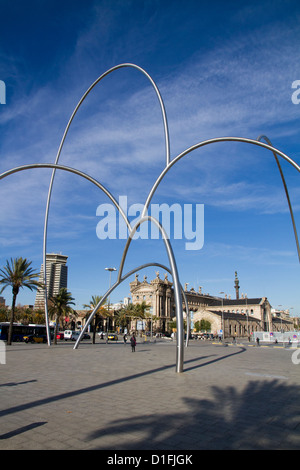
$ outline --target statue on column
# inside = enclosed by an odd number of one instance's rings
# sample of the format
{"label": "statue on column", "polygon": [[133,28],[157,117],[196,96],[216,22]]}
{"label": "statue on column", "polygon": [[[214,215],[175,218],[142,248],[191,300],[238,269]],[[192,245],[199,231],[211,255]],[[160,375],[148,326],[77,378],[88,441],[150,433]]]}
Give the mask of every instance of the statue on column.
{"label": "statue on column", "polygon": [[240,288],[239,284],[239,280],[237,276],[237,271],[235,271],[235,285],[236,295],[236,299],[239,299],[239,288]]}

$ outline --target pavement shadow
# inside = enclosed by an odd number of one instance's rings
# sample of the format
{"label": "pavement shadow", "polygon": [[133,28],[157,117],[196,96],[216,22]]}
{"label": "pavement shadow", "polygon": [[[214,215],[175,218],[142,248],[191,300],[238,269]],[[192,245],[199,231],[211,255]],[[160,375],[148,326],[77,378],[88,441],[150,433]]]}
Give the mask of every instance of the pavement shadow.
{"label": "pavement shadow", "polygon": [[8,432],[4,434],[0,435],[0,440],[3,440],[11,438],[15,436],[23,433],[41,426],[48,423],[45,421],[40,421],[42,422],[37,422],[29,424],[12,431]]}
{"label": "pavement shadow", "polygon": [[33,380],[29,380],[21,382],[11,382],[0,384],[0,387],[7,387],[12,386],[10,387],[17,386],[29,383],[37,382],[37,380],[35,379],[31,379]]}
{"label": "pavement shadow", "polygon": [[[173,364],[164,365],[153,369],[149,369],[144,371],[102,383],[87,387],[44,398],[5,409],[0,411],[0,417],[41,406],[51,403],[81,395],[94,391],[140,378],[166,370],[175,368],[174,362]],[[186,371],[204,366],[212,363],[213,362],[224,360],[233,355],[239,354],[245,351],[243,347],[239,351],[216,358],[211,361],[206,363],[201,362],[200,364],[195,365],[189,369],[185,369]],[[185,365],[200,361],[211,356],[199,356],[185,361]],[[7,386],[12,386],[13,383],[8,383]]]}
{"label": "pavement shadow", "polygon": [[[251,381],[244,390],[239,393],[234,386],[223,388],[215,386],[211,390],[211,399],[198,399],[187,397],[183,398],[185,411],[171,414],[158,413],[152,416],[147,415],[137,416],[124,420],[114,420],[110,426],[95,431],[89,434],[87,439],[91,441],[96,440],[94,449],[103,450],[101,446],[101,437],[105,437],[105,450],[111,450],[107,444],[109,435],[112,439],[112,449],[127,450],[163,450],[167,449],[186,450],[199,449],[231,450],[244,449],[253,450],[284,449],[294,450],[299,449],[300,437],[300,429],[299,390],[298,386],[285,385],[276,380],[269,381]],[[115,446],[119,439],[123,442],[121,446]],[[291,403],[295,405],[291,407],[286,405]]]}

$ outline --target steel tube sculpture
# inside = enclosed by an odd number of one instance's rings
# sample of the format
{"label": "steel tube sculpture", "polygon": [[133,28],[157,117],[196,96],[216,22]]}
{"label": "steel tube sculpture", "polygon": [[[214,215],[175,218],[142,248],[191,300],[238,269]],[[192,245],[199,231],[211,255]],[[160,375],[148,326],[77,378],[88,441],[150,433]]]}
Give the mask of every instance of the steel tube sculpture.
{"label": "steel tube sculpture", "polygon": [[[160,267],[168,272],[172,275],[171,269],[160,263],[152,262],[154,263],[147,263],[133,269],[116,281],[114,285],[106,292],[99,302],[94,308],[87,320],[74,346],[74,349],[78,349],[78,347],[83,336],[95,315],[99,308],[104,304],[106,300],[113,291],[123,282],[129,277],[141,270],[150,267]],[[189,315],[189,311],[187,299],[182,286],[180,286],[186,309],[187,313],[187,319]],[[189,326],[187,329],[187,336],[189,332]],[[186,346],[189,344],[186,340]]]}
{"label": "steel tube sculpture", "polygon": [[[165,137],[166,157],[166,164],[168,165],[170,158],[170,150],[169,133],[166,114],[164,104],[160,93],[154,81],[146,71],[137,65],[129,63],[124,63],[111,68],[95,80],[82,97],[75,108],[70,118],[63,135],[58,151],[55,162],[57,165],[69,128],[79,108],[90,92],[102,79],[114,71],[126,67],[135,68],[141,72],[148,78],[154,89],[158,98],[162,113]],[[45,291],[45,311],[46,323],[49,323],[48,314],[47,294],[46,271],[46,262],[47,240],[47,233],[49,214],[49,209],[51,197],[55,174],[55,169],[54,169],[51,177],[46,205],[44,226],[43,247],[43,264]],[[48,343],[50,346],[51,341],[49,334],[48,339]]]}
{"label": "steel tube sculpture", "polygon": [[[96,312],[110,294],[117,286],[131,275],[147,266],[164,266],[157,263],[143,265],[123,275],[124,264],[131,241],[137,229],[142,223],[149,222],[153,223],[158,227],[163,239],[170,263],[170,269],[163,267],[172,274],[174,287],[174,296],[176,309],[177,329],[176,372],[183,372],[183,316],[181,291],[186,306],[187,314],[187,346],[188,342],[190,324],[189,311],[186,296],[179,282],[179,278],[175,259],[170,242],[164,229],[156,219],[147,215],[149,206],[156,190],[166,174],[179,160],[193,151],[211,144],[225,142],[240,142],[258,146],[271,151],[275,157],[282,179],[290,210],[298,252],[299,262],[300,256],[299,243],[292,209],[286,183],[277,157],[281,157],[289,163],[300,173],[300,166],[293,160],[281,151],[273,147],[268,138],[261,136],[256,140],[238,137],[223,137],[211,139],[197,143],[170,160],[170,151],[169,134],[166,113],[160,93],[155,83],[145,70],[134,64],[124,63],[110,69],[99,77],[88,89],[84,94],[73,111],[65,130],[54,163],[36,163],[22,166],[6,171],[0,175],[0,180],[14,173],[25,170],[37,168],[53,168],[48,192],[44,225],[43,250],[43,271],[45,287],[45,318],[47,331],[48,345],[51,344],[48,313],[46,279],[46,259],[47,233],[50,203],[55,173],[58,169],[76,174],[92,182],[108,196],[125,220],[129,232],[129,236],[123,253],[119,269],[117,282],[107,291],[88,319],[73,349],[77,349],[82,336]],[[145,202],[140,220],[132,227],[122,209],[109,191],[100,183],[92,177],[76,169],[57,164],[70,126],[79,108],[92,89],[105,77],[114,71],[125,67],[131,67],[141,72],[148,78],[154,89],[158,98],[162,114],[165,138],[166,158],[166,166],[153,185]],[[267,143],[261,142],[262,138]]]}
{"label": "steel tube sculpture", "polygon": [[[73,173],[78,175],[86,179],[94,184],[105,193],[116,207],[122,216],[129,230],[132,230],[129,222],[121,207],[119,205],[115,199],[105,187],[99,182],[90,176],[76,169],[57,164],[45,163],[36,164],[29,164],[14,168],[5,172],[0,175],[0,180],[8,176],[13,174],[24,170],[46,168],[51,168],[58,169]],[[51,344],[51,338],[49,324],[48,309],[48,305],[45,309],[45,319],[47,338],[47,342],[50,347]],[[44,279],[45,299],[47,300],[46,293],[47,295],[46,282],[46,275],[44,269]]]}
{"label": "steel tube sculpture", "polygon": [[183,343],[184,339],[183,326],[183,321],[182,302],[180,288],[179,278],[175,259],[171,245],[167,235],[164,229],[158,221],[154,217],[148,216],[144,216],[135,224],[128,238],[123,254],[118,273],[118,281],[120,281],[122,275],[124,264],[131,241],[136,231],[141,224],[150,221],[156,225],[162,235],[165,245],[172,273],[174,289],[174,297],[176,309],[177,333],[177,344],[176,367],[177,372],[183,372]]}
{"label": "steel tube sculpture", "polygon": [[[289,208],[291,218],[292,222],[293,228],[296,244],[298,255],[299,263],[300,261],[300,250],[299,243],[296,226],[293,212],[291,203],[287,186],[283,173],[279,160],[276,154],[273,150],[273,154],[277,164],[281,177],[285,192]],[[267,136],[262,135],[256,140],[261,141],[259,140],[264,139],[267,143],[268,145],[273,146]]]}
{"label": "steel tube sculpture", "polygon": [[279,150],[269,145],[259,141],[251,139],[238,137],[223,137],[219,138],[215,138],[200,142],[192,146],[184,151],[172,160],[170,161],[169,165],[165,168],[157,179],[150,192],[145,203],[142,218],[147,211],[150,204],[152,198],[157,188],[164,177],[175,163],[177,163],[179,160],[193,151],[200,148],[214,143],[227,142],[239,142],[246,143],[259,146],[267,149],[280,156],[290,163],[290,164],[300,172],[300,166],[288,156]]}

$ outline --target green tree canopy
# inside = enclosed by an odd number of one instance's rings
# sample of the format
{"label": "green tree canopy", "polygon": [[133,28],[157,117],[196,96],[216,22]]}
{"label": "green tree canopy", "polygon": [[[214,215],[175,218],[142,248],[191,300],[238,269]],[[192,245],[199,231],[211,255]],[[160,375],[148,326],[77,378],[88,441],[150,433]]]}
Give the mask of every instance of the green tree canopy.
{"label": "green tree canopy", "polygon": [[11,345],[13,330],[13,326],[15,314],[16,299],[20,289],[25,287],[31,290],[35,290],[38,288],[43,288],[43,285],[35,279],[39,276],[39,272],[34,272],[31,266],[31,261],[29,261],[25,258],[19,257],[6,262],[6,266],[0,270],[0,285],[3,285],[0,291],[0,295],[8,286],[12,287],[12,304],[7,344]]}
{"label": "green tree canopy", "polygon": [[[97,327],[101,318],[107,318],[110,314],[106,307],[103,306],[107,303],[105,301],[105,304],[98,308],[96,312],[92,321],[93,325],[93,341],[92,339],[93,344],[95,344],[96,332]],[[95,295],[97,296],[92,296],[91,300],[89,304],[84,304],[83,307],[89,309],[86,314],[85,319],[86,317],[86,321],[90,315],[101,300],[103,296],[99,296]]]}
{"label": "green tree canopy", "polygon": [[64,317],[71,313],[76,317],[78,315],[70,305],[74,305],[73,298],[70,292],[68,292],[66,288],[60,288],[59,293],[54,296],[50,297],[49,302],[49,314],[50,318],[54,318],[55,320],[54,344],[57,344],[57,339],[58,325],[60,321],[63,321]]}
{"label": "green tree canopy", "polygon": [[211,330],[211,323],[209,321],[205,319],[201,319],[200,321],[196,321],[194,325],[196,332],[202,331],[206,331]]}

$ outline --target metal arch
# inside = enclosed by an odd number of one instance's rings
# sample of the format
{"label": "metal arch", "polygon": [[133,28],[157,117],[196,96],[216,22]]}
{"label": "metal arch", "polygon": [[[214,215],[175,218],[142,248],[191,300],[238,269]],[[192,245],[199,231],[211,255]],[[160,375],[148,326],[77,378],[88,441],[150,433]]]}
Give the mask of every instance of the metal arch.
{"label": "metal arch", "polygon": [[163,119],[164,131],[165,135],[166,157],[166,165],[168,165],[170,161],[170,145],[168,125],[165,108],[160,92],[156,84],[150,75],[142,68],[134,64],[130,63],[124,63],[113,67],[109,69],[97,78],[92,84],[86,91],[78,103],[73,112],[70,118],[63,135],[58,151],[56,158],[56,164],[58,160],[66,137],[71,124],[79,108],[87,96],[94,87],[104,78],[112,72],[121,68],[130,67],[138,70],[144,74],[149,80],[153,87],[155,91],[160,104]]}
{"label": "metal arch", "polygon": [[[160,263],[147,263],[135,268],[126,274],[119,280],[118,279],[112,287],[106,292],[97,305],[91,313],[84,326],[75,344],[73,349],[77,349],[82,338],[98,309],[103,305],[105,301],[114,290],[124,281],[129,277],[139,271],[146,268],[155,266],[160,267],[169,272],[172,276],[172,271],[164,265]],[[187,312],[188,325],[187,332],[187,337],[189,337],[190,328],[189,315],[189,311],[187,299],[182,285],[180,285],[181,290],[185,304]],[[186,346],[188,346],[188,341],[186,341]]]}
{"label": "metal arch", "polygon": [[[149,266],[160,266],[167,270],[164,266],[158,263],[147,263],[132,270],[117,280],[114,284],[104,295],[98,303],[90,315],[81,332],[74,346],[74,349],[77,349],[82,337],[97,311],[101,307],[112,292],[126,279],[133,274],[142,269]],[[183,321],[182,306],[179,301],[179,306],[178,303],[178,295],[175,299],[176,306],[176,310],[177,330],[180,330],[176,338],[177,342],[176,355],[176,372],[179,373],[183,372]],[[178,281],[177,269],[173,273],[171,269],[173,281],[175,281],[174,276],[175,275]],[[175,282],[174,283],[174,295],[175,293]],[[176,285],[178,289],[178,282]]]}
{"label": "metal arch", "polygon": [[[279,160],[276,154],[273,150],[273,154],[277,164],[281,177],[285,192],[289,208],[291,218],[292,222],[295,239],[296,243],[299,262],[300,262],[300,251],[299,242],[294,216],[291,203],[287,186],[283,173]],[[257,140],[260,141],[262,138],[266,141],[268,145],[272,146],[272,144],[270,140],[264,135],[260,135]]]}
{"label": "metal arch", "polygon": [[94,178],[87,174],[81,171],[74,168],[63,165],[50,163],[34,163],[32,164],[28,164],[13,168],[4,172],[0,176],[0,180],[10,175],[24,170],[46,168],[52,168],[56,170],[62,170],[78,175],[91,182],[104,192],[109,198],[116,207],[122,216],[130,232],[132,228],[128,219],[125,214],[123,210],[111,193],[98,181]]}
{"label": "metal arch", "polygon": [[[117,282],[105,295],[103,302],[116,286],[136,270],[127,275],[122,277],[122,273],[125,260],[130,243],[135,232],[140,225],[146,221],[151,221],[157,225],[163,236],[171,267],[171,273],[173,277],[177,324],[179,332],[177,339],[177,347],[176,366],[177,372],[183,372],[183,320],[182,303],[180,293],[180,287],[177,268],[172,248],[163,228],[155,218],[146,216],[146,213],[152,198],[158,186],[166,174],[177,161],[194,150],[212,143],[231,141],[248,143],[262,147],[272,151],[274,155],[280,156],[290,163],[300,172],[300,166],[289,157],[282,152],[270,145],[257,140],[235,137],[224,137],[207,140],[196,144],[186,150],[170,161],[170,152],[168,128],[164,105],[157,87],[151,77],[140,67],[134,64],[126,63],[113,67],[99,77],[89,88],[85,93],[74,110],[63,135],[54,164],[35,164],[22,166],[4,173],[0,175],[0,179],[13,173],[19,171],[32,168],[53,168],[48,194],[44,226],[44,243],[43,247],[44,269],[44,280],[46,281],[46,256],[47,228],[50,202],[53,183],[56,169],[60,169],[72,172],[81,176],[89,180],[95,184],[106,193],[122,215],[124,217],[122,210],[107,190],[93,178],[77,170],[57,164],[68,130],[77,111],[88,94],[100,80],[113,71],[125,67],[131,67],[141,71],[149,79],[155,90],[159,99],[163,116],[165,134],[166,152],[166,166],[156,181],[149,194],[145,203],[141,217],[133,229],[132,229],[126,217],[125,220],[130,234],[123,254],[118,276]],[[45,312],[47,328],[48,345],[50,336],[49,331],[47,297],[46,282],[45,283]],[[100,307],[98,305],[92,314]]]}
{"label": "metal arch", "polygon": [[[146,214],[152,198],[157,188],[164,177],[174,164],[182,158],[198,148],[214,143],[225,142],[229,142],[233,141],[238,142],[247,143],[265,148],[272,151],[277,163],[280,172],[286,195],[289,207],[297,248],[298,258],[300,262],[300,250],[296,227],[293,213],[288,191],[284,176],[278,159],[277,155],[281,156],[285,160],[289,163],[300,173],[300,166],[283,152],[273,147],[270,141],[267,137],[262,135],[256,140],[246,138],[234,137],[227,137],[215,138],[200,142],[188,148],[172,160],[169,165],[165,168],[157,179],[149,193],[142,213],[142,218]],[[266,140],[266,144],[260,141],[260,139]]]}
{"label": "metal arch", "polygon": [[142,214],[142,218],[146,214],[152,198],[157,188],[164,177],[174,164],[178,162],[182,158],[198,148],[206,146],[213,143],[228,142],[238,142],[247,143],[259,146],[270,150],[283,158],[287,161],[300,173],[300,166],[293,160],[285,154],[279,150],[271,146],[260,141],[246,138],[234,137],[222,137],[220,138],[215,138],[200,142],[192,146],[185,150],[180,154],[172,160],[171,160],[169,164],[161,173],[154,184],[146,200]]}
{"label": "metal arch", "polygon": [[[160,93],[156,84],[146,71],[137,65],[129,63],[125,63],[112,67],[95,80],[91,86],[87,90],[82,97],[75,108],[70,118],[63,135],[56,157],[55,164],[57,164],[59,159],[64,142],[73,119],[82,103],[90,92],[102,79],[115,70],[126,67],[134,68],[142,72],[150,81],[157,95],[160,105],[163,118],[166,152],[166,165],[168,165],[170,161],[170,146],[168,124],[164,104]],[[55,168],[54,168],[51,176],[48,193],[45,214],[43,244],[43,264],[45,288],[45,305],[44,303],[46,317],[48,318],[47,289],[46,278],[46,262],[47,240],[47,233],[49,213],[49,209],[55,174]]]}
{"label": "metal arch", "polygon": [[190,314],[190,310],[189,310],[187,298],[184,290],[181,285],[181,290],[185,305],[186,309],[186,320],[187,324],[186,341],[186,347],[188,347],[190,334],[191,323]]}
{"label": "metal arch", "polygon": [[118,281],[122,280],[121,279],[124,265],[127,253],[133,237],[138,227],[145,222],[150,221],[156,225],[162,235],[168,256],[172,273],[174,288],[174,297],[176,310],[177,332],[177,343],[176,366],[176,372],[183,372],[183,340],[184,342],[183,333],[183,317],[182,304],[179,279],[176,262],[168,236],[160,223],[152,216],[144,216],[137,221],[128,237],[123,253],[118,274]]}
{"label": "metal arch", "polygon": [[[127,218],[122,209],[119,205],[115,199],[107,189],[99,182],[90,176],[86,174],[79,170],[69,167],[61,165],[49,163],[40,163],[38,164],[29,164],[14,168],[0,174],[0,180],[12,174],[25,170],[39,168],[51,168],[58,169],[70,172],[78,175],[86,179],[94,184],[105,193],[116,207],[124,219],[126,224],[131,232],[131,226]],[[49,325],[48,307],[45,311],[45,319],[47,335],[47,340],[49,347],[51,344],[51,339]],[[45,302],[47,302],[47,298],[46,281],[45,284]],[[46,280],[46,275],[44,271],[44,280]]]}

